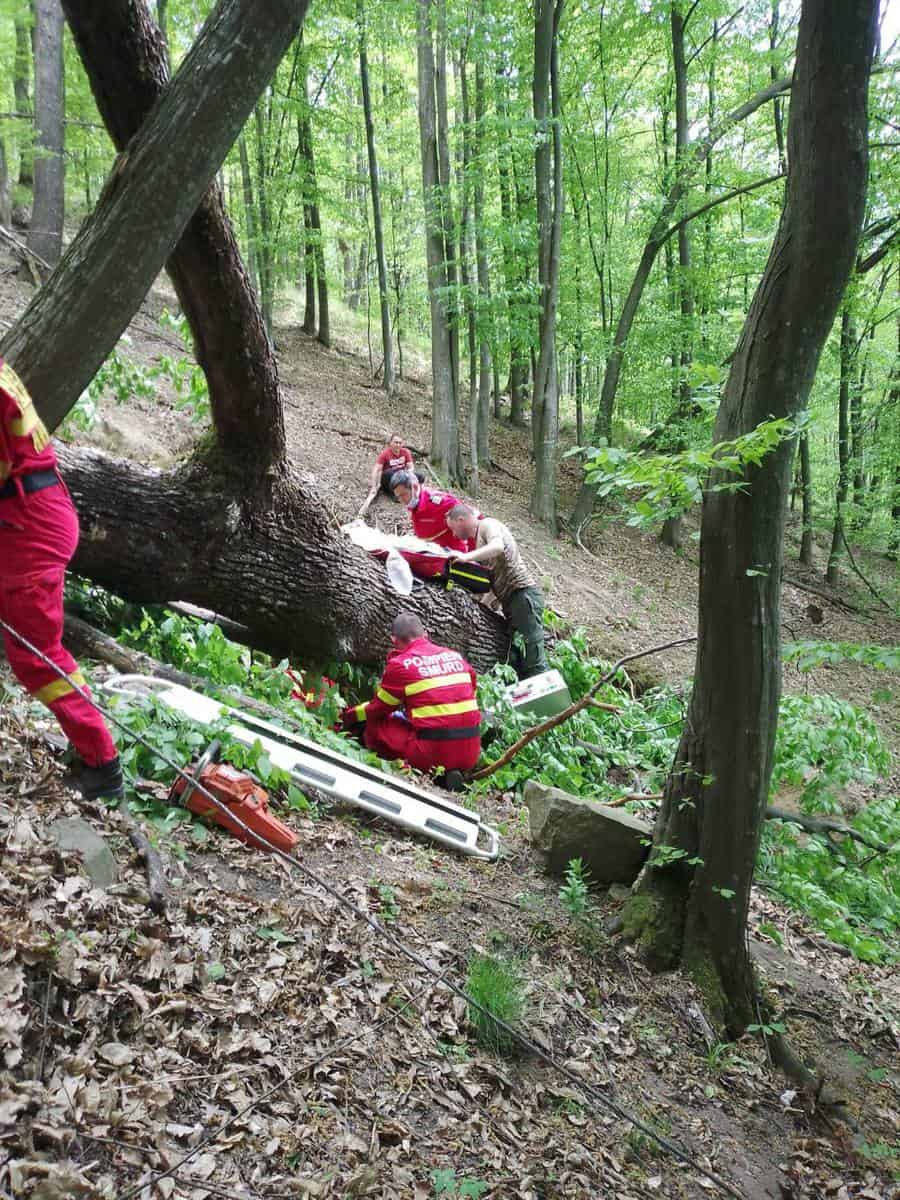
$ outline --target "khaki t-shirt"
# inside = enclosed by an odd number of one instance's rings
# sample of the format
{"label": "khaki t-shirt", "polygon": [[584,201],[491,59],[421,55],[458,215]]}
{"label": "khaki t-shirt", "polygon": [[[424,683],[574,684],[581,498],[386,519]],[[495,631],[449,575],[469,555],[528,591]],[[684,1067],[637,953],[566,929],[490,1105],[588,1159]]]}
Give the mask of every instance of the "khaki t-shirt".
{"label": "khaki t-shirt", "polygon": [[503,551],[484,564],[493,572],[493,590],[500,602],[504,603],[512,593],[526,587],[536,587],[535,581],[524,564],[513,536],[506,525],[494,518],[485,518],[480,521],[476,538],[476,549],[480,548],[499,537],[503,543]]}

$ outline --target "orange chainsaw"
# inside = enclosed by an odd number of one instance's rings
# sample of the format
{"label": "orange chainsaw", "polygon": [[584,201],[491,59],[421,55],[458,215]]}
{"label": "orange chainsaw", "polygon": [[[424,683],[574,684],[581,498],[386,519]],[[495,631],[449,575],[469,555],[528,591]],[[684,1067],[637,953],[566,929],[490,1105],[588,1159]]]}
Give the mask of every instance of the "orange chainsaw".
{"label": "orange chainsaw", "polygon": [[[196,765],[185,770],[193,782],[179,776],[169,791],[169,803],[180,803],[193,813],[222,826],[243,842],[261,849],[267,848],[248,834],[228,813],[233,813],[244,825],[281,851],[290,852],[299,840],[298,835],[268,811],[268,794],[248,772],[239,770],[230,764],[219,762],[222,744],[215,739],[201,755]],[[227,811],[219,808],[206,796],[196,790],[198,783],[222,804]]]}

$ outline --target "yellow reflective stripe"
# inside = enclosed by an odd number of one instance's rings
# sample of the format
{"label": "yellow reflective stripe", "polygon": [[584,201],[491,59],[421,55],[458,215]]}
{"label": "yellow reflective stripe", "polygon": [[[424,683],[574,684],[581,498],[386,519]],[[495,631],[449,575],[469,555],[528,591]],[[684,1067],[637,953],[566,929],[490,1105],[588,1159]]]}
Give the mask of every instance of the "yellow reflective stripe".
{"label": "yellow reflective stripe", "polygon": [[[57,679],[33,692],[34,698],[47,706],[66,695],[76,690],[66,679]],[[75,671],[71,673],[72,682],[82,687],[86,686],[85,676],[79,671]]]}
{"label": "yellow reflective stripe", "polygon": [[409,697],[434,688],[459,685],[471,682],[469,673],[458,673],[441,677],[421,680],[411,684],[405,688],[405,695]]}
{"label": "yellow reflective stripe", "polygon": [[12,463],[5,460],[0,460],[0,482],[4,482],[9,477],[12,467]]}
{"label": "yellow reflective stripe", "polygon": [[468,578],[474,581],[481,582],[486,582],[483,575],[469,573],[458,567],[453,567],[454,575],[458,577]]}
{"label": "yellow reflective stripe", "polygon": [[22,417],[11,419],[8,423],[8,427],[11,433],[15,436],[26,436],[32,432],[39,424],[40,420],[36,411],[31,403],[24,408]]}
{"label": "yellow reflective stripe", "polygon": [[389,706],[397,706],[401,704],[401,699],[394,696],[383,688],[379,687],[376,692],[376,697]]}
{"label": "yellow reflective stripe", "polygon": [[442,717],[455,715],[479,710],[475,698],[469,700],[448,704],[443,704],[420,707],[410,711],[410,716],[416,718]]}
{"label": "yellow reflective stripe", "polygon": [[358,720],[362,721],[366,720],[366,714],[367,704],[363,703],[356,706],[354,710]]}

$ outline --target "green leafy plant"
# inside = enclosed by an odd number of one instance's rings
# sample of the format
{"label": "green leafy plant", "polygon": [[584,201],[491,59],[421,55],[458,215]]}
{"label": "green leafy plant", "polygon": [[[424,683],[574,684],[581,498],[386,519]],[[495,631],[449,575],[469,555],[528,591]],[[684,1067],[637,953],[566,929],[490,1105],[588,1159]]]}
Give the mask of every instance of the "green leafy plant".
{"label": "green leafy plant", "polygon": [[432,1171],[431,1176],[434,1198],[445,1197],[449,1200],[461,1200],[468,1197],[476,1199],[489,1190],[491,1185],[484,1180],[472,1179],[458,1179],[455,1169],[449,1168],[440,1168]]}
{"label": "green leafy plant", "polygon": [[585,866],[582,859],[578,857],[570,860],[565,873],[565,882],[559,892],[559,898],[572,917],[580,917],[584,915],[588,906],[588,893],[590,878],[590,872]]}
{"label": "green leafy plant", "polygon": [[499,1018],[507,1025],[513,1026],[520,1020],[524,1007],[524,983],[517,969],[507,960],[491,955],[480,954],[473,957],[469,962],[467,976],[467,992],[480,1007],[469,1004],[468,1019],[474,1030],[477,1039],[484,1048],[501,1055],[509,1055],[515,1048],[515,1040],[507,1030],[497,1024],[493,1017]]}

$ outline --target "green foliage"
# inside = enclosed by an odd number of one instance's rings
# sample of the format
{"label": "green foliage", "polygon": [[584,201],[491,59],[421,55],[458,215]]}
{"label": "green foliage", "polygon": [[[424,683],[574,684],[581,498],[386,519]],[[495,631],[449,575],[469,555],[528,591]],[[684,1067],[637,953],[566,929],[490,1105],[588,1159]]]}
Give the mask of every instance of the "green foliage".
{"label": "green foliage", "polygon": [[824,664],[835,664],[848,661],[881,670],[900,670],[900,647],[852,643],[837,643],[812,640],[788,643],[782,647],[783,661],[795,663],[799,670],[808,672]]}
{"label": "green foliage", "polygon": [[781,705],[772,781],[772,794],[787,785],[801,788],[800,804],[806,811],[841,812],[838,793],[854,781],[869,783],[889,769],[890,756],[872,719],[862,710],[848,702],[829,695],[783,696]]}
{"label": "green foliage", "polygon": [[582,859],[578,857],[570,860],[565,873],[565,883],[559,892],[559,898],[573,918],[583,917],[588,906],[588,893],[590,878],[590,872],[585,866]]}
{"label": "green foliage", "polygon": [[514,1051],[516,1043],[510,1033],[491,1018],[496,1017],[514,1027],[521,1017],[524,1009],[524,986],[522,978],[515,966],[507,960],[491,955],[479,954],[471,959],[468,966],[466,989],[471,998],[479,1004],[481,1009],[469,1004],[468,1018],[481,1045],[493,1053],[508,1055]]}
{"label": "green foliage", "polygon": [[765,823],[758,867],[759,879],[801,910],[832,940],[847,947],[860,959],[871,962],[900,961],[900,801],[895,797],[887,797],[873,801],[849,823],[871,839],[893,848],[880,854],[847,838],[837,850],[823,836],[807,836],[797,826],[771,821]]}
{"label": "green foliage", "polygon": [[[158,395],[158,381],[164,380],[171,384],[175,394],[174,405],[176,409],[187,412],[194,423],[208,419],[210,411],[207,383],[203,372],[187,353],[177,357],[162,354],[154,364],[144,366],[132,361],[116,348],[101,366],[74,408],[70,412],[62,428],[63,436],[76,430],[89,431],[95,423],[103,397],[109,394],[118,406],[138,398],[152,400]],[[174,330],[187,346],[191,340],[186,318],[176,318],[165,309],[159,321],[163,327]],[[130,336],[124,333],[118,346],[131,344]]]}
{"label": "green foliage", "polygon": [[695,448],[667,454],[649,454],[604,444],[586,449],[578,448],[568,453],[584,455],[585,479],[601,498],[616,494],[625,500],[631,513],[627,521],[630,526],[651,527],[666,519],[682,515],[707,494],[746,488],[746,468],[757,466],[785,441],[797,436],[797,423],[786,419],[773,419],[761,424],[751,431],[733,440],[718,443],[708,448]]}

